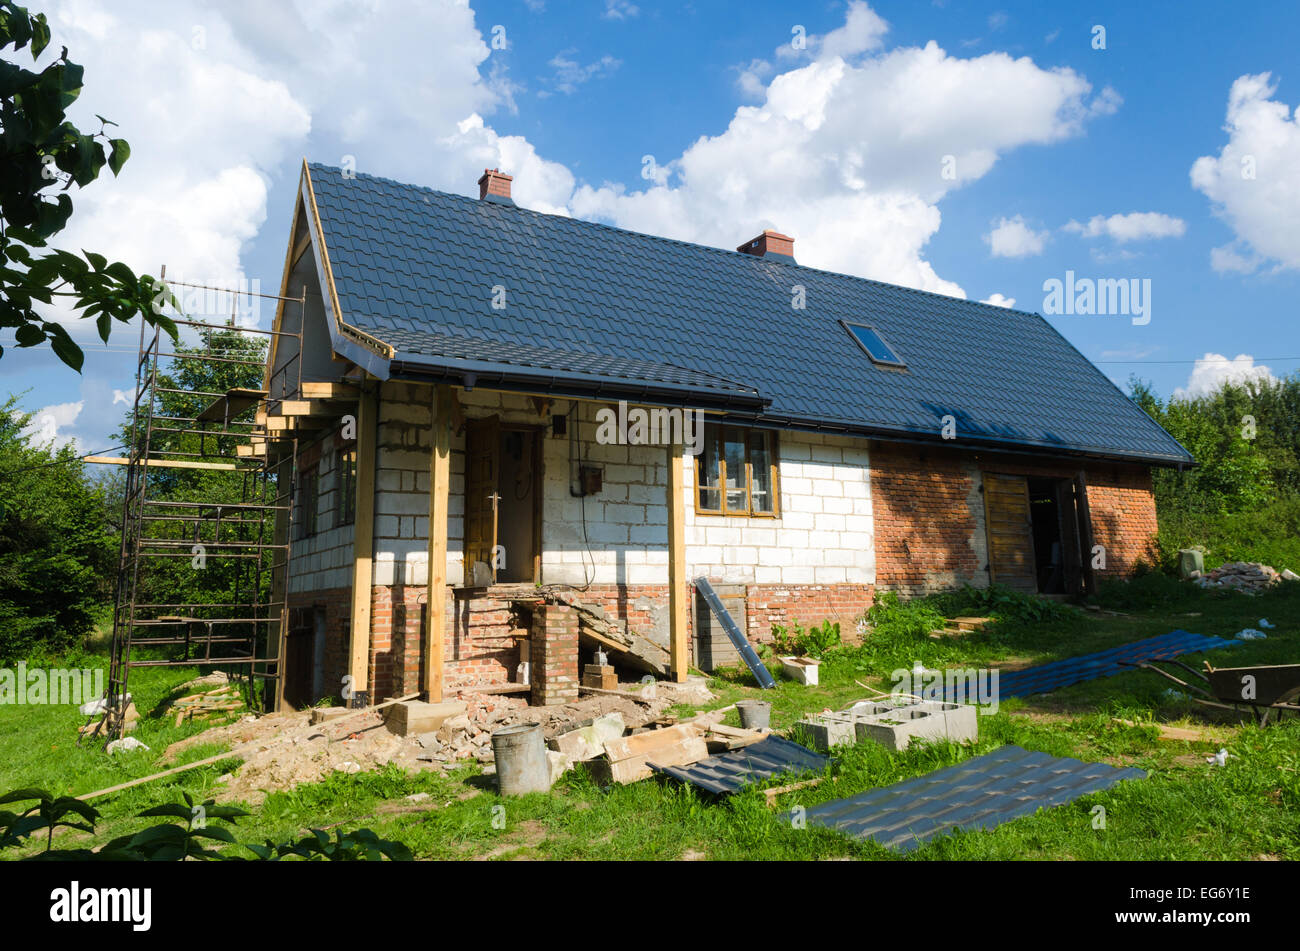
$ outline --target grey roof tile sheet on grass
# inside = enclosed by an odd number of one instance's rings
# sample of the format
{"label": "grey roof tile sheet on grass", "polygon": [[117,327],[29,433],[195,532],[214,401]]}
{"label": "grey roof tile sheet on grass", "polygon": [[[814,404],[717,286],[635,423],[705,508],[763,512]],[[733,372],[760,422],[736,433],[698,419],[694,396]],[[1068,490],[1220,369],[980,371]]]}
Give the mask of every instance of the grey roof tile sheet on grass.
{"label": "grey roof tile sheet on grass", "polygon": [[823,772],[830,758],[809,750],[799,744],[779,736],[770,736],[747,747],[710,757],[687,766],[661,767],[648,762],[651,769],[682,782],[690,783],[709,792],[724,795],[736,792],[746,786],[786,773]]}
{"label": "grey roof tile sheet on grass", "polygon": [[[1157,659],[1170,659],[1184,654],[1235,647],[1243,642],[1176,630],[1169,633],[1121,645],[1101,651],[1014,671],[999,671],[998,691],[999,698],[1022,697],[1048,692],[1085,681],[1118,674],[1133,669],[1134,664]],[[945,684],[945,699],[952,699],[959,685]]]}
{"label": "grey roof tile sheet on grass", "polygon": [[[1038,315],[818,270],[775,258],[761,258],[446,193],[311,164],[312,185],[345,321],[399,347],[399,357],[438,363],[437,338],[452,337],[478,341],[488,359],[502,356],[495,347],[543,348],[586,360],[641,361],[738,383],[771,401],[764,415],[784,425],[828,425],[881,434],[935,438],[946,414],[957,420],[958,441],[1033,447],[1173,463],[1191,461],[1187,452]],[[873,325],[907,363],[905,369],[873,365],[840,320]],[[505,287],[506,307],[493,309],[493,287]],[[805,289],[806,309],[791,307],[796,286]]]}
{"label": "grey roof tile sheet on grass", "polygon": [[1038,810],[1068,803],[1127,779],[1146,778],[1146,771],[1131,767],[1122,769],[1103,764],[1055,757],[1009,745],[988,754],[910,780],[807,809],[806,820],[903,852],[914,850],[935,837],[954,830],[989,829]]}

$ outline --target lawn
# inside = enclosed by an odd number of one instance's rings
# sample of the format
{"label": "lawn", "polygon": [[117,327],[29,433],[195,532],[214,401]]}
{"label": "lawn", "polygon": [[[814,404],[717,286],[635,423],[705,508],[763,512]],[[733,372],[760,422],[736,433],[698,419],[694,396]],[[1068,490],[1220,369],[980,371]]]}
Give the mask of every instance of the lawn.
{"label": "lawn", "polygon": [[[889,850],[826,830],[792,825],[785,812],[916,776],[1011,743],[1050,754],[1143,768],[1150,776],[989,830],[944,836],[910,854],[908,859],[1235,859],[1300,857],[1300,724],[1292,719],[1263,728],[1167,695],[1168,681],[1139,670],[1022,700],[1004,700],[995,716],[979,716],[980,740],[973,747],[939,743],[896,754],[871,744],[836,751],[836,763],[822,784],[782,795],[773,809],[756,789],[719,801],[658,779],[601,789],[581,766],[565,775],[550,793],[503,800],[475,765],[449,773],[406,774],[396,769],[347,775],[273,794],[234,830],[243,842],[297,838],[309,827],[347,830],[364,827],[407,844],[418,858],[737,859],[896,858]],[[920,662],[928,667],[1021,666],[1080,654],[1178,629],[1227,637],[1267,616],[1276,626],[1265,641],[1246,642],[1228,652],[1182,658],[1195,667],[1205,656],[1218,666],[1300,662],[1300,584],[1284,585],[1255,597],[1200,589],[1155,575],[1106,589],[1094,600],[1105,612],[1053,608],[1036,618],[1012,609],[978,635],[938,642],[907,626],[918,605],[905,606],[862,645],[830,653],[817,688],[779,679],[776,690],[760,691],[746,672],[726,671],[710,681],[719,707],[750,696],[773,701],[773,727],[786,729],[804,713],[839,708],[867,694],[855,681],[888,691],[890,671]],[[100,750],[75,746],[75,709],[0,706],[0,789],[42,785],[56,793],[79,794],[149,773],[167,744],[198,729],[149,716],[192,671],[149,671],[131,681],[144,722],[136,735],[152,749],[109,759]],[[149,824],[134,815],[159,802],[179,800],[182,790],[203,799],[235,762],[225,761],[95,801],[102,814],[95,835],[66,831],[55,838],[70,847],[98,843]],[[1213,738],[1197,742],[1160,740],[1154,726],[1127,726],[1116,718],[1201,727]],[[961,594],[927,600],[926,604],[949,615],[976,613]],[[1224,768],[1205,763],[1222,745],[1232,754]],[[1094,829],[1092,808],[1105,806],[1106,827]],[[187,762],[214,754],[215,747],[187,750]]]}

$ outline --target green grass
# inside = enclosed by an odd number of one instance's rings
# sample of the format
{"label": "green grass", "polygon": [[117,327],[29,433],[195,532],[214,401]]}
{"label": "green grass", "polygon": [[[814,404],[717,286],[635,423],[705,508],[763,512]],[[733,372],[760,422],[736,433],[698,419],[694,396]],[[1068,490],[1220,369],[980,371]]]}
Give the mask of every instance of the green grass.
{"label": "green grass", "polygon": [[[371,828],[382,837],[401,840],[420,858],[707,859],[895,859],[894,853],[825,829],[797,828],[784,816],[792,806],[806,807],[933,771],[1009,743],[1055,755],[1145,768],[1150,776],[992,829],[942,837],[911,854],[908,859],[1197,859],[1300,858],[1300,723],[1289,720],[1263,729],[1166,696],[1167,681],[1147,672],[1131,672],[1027,699],[1004,701],[997,715],[979,717],[980,741],[972,747],[938,743],[895,754],[872,744],[837,751],[837,762],[821,785],[784,794],[772,810],[756,789],[720,801],[658,779],[601,789],[581,766],[567,774],[550,793],[503,800],[475,765],[448,774],[407,774],[395,768],[331,778],[272,795],[234,830],[241,841],[285,840],[310,827]],[[773,726],[786,728],[805,713],[841,707],[867,693],[854,680],[888,691],[890,671],[919,661],[930,667],[1029,664],[1085,653],[1176,629],[1226,637],[1266,616],[1277,626],[1268,639],[1209,656],[1218,666],[1300,662],[1300,585],[1286,585],[1256,597],[1197,589],[1154,574],[1128,585],[1106,586],[1095,600],[1111,614],[1066,609],[1037,620],[1012,603],[984,633],[938,642],[914,631],[917,612],[974,613],[970,594],[957,593],[888,612],[864,646],[831,652],[821,669],[822,685],[809,689],[781,679],[774,691],[757,690],[747,672],[725,671],[710,681],[720,706],[749,697],[773,701]],[[75,710],[0,707],[0,788],[42,784],[58,792],[83,792],[150,772],[164,746],[195,728],[174,729],[165,718],[145,722],[138,735],[154,750],[110,761],[100,751],[75,749]],[[104,814],[95,836],[72,832],[55,837],[70,846],[97,843],[148,824],[133,814],[187,790],[200,799],[210,794],[227,761],[98,801]],[[1114,718],[1212,726],[1233,756],[1222,769],[1204,762],[1218,743],[1158,741],[1154,728],[1119,724]],[[193,672],[153,671],[132,681],[141,711],[147,713]],[[1094,829],[1091,809],[1105,806],[1106,829]],[[404,797],[427,792],[430,800],[416,805]],[[190,761],[215,751],[205,748],[186,752]],[[1201,655],[1183,659],[1198,667]]]}

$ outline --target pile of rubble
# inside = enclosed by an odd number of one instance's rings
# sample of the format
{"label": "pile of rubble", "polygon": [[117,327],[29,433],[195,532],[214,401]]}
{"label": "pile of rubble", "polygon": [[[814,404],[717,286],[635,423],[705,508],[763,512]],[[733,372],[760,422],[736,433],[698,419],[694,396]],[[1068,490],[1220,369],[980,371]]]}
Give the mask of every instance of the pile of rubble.
{"label": "pile of rubble", "polygon": [[446,769],[470,760],[490,765],[494,758],[491,743],[492,732],[515,724],[540,723],[547,740],[598,717],[616,713],[633,731],[660,719],[673,703],[704,703],[713,696],[701,683],[676,684],[660,682],[633,699],[630,683],[618,696],[592,695],[561,706],[533,707],[520,697],[466,692],[455,699],[456,713],[440,719],[435,729],[407,734],[394,720],[394,707],[347,716],[351,711],[335,708],[245,717],[236,722],[202,732],[170,746],[162,760],[171,762],[180,751],[196,745],[221,744],[245,761],[223,779],[215,798],[260,803],[268,793],[323,779],[336,772],[355,773],[392,764],[409,770]]}
{"label": "pile of rubble", "polygon": [[1229,562],[1205,574],[1193,573],[1194,583],[1203,588],[1224,588],[1251,593],[1263,590],[1284,580],[1292,581],[1300,580],[1299,576],[1287,569],[1280,572],[1265,564],[1245,562]]}

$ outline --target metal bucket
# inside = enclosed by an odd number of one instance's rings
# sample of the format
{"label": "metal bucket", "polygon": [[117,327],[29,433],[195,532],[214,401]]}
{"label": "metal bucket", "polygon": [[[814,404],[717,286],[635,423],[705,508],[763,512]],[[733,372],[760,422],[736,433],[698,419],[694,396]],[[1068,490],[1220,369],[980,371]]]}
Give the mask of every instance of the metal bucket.
{"label": "metal bucket", "polygon": [[771,702],[758,700],[743,700],[737,702],[736,706],[741,722],[742,727],[748,729],[759,729],[770,728]]}
{"label": "metal bucket", "polygon": [[522,724],[506,727],[492,733],[491,740],[496,767],[499,791],[502,795],[509,796],[548,791],[551,785],[550,767],[545,748],[541,724]]}

